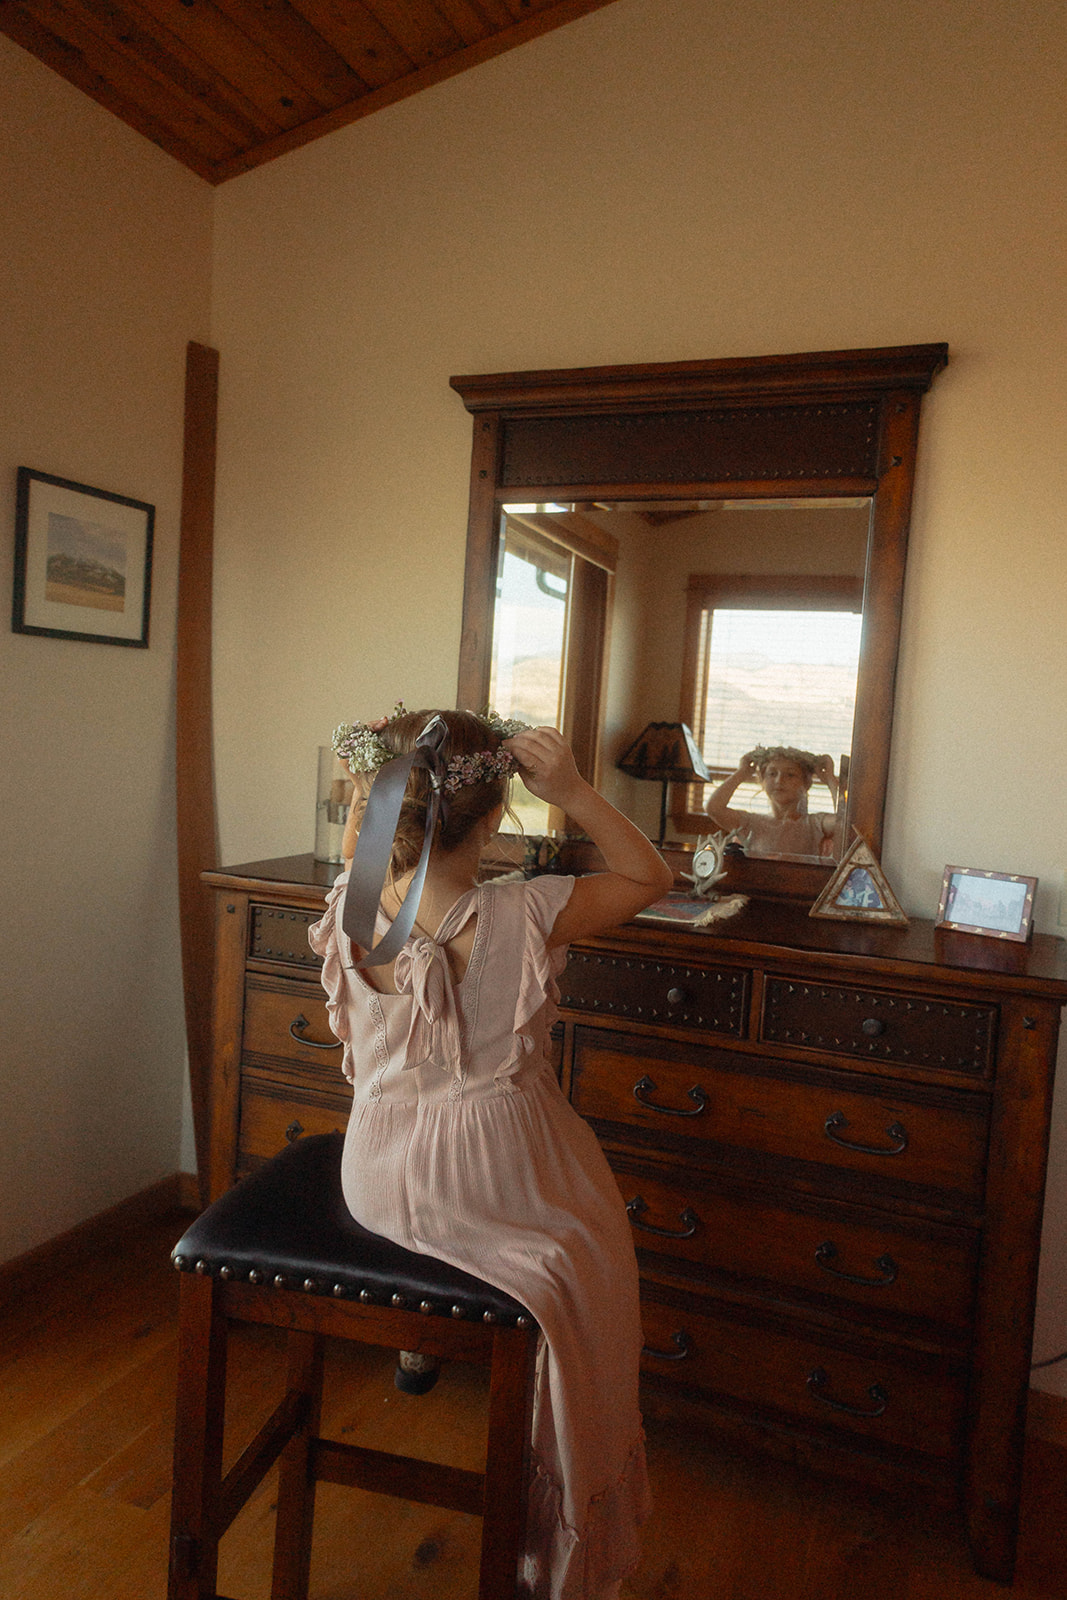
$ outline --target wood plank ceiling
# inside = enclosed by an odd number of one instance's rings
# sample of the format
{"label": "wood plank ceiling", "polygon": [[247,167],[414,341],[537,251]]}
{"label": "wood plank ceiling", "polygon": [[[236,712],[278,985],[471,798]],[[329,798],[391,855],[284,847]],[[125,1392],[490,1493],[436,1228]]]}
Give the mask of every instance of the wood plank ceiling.
{"label": "wood plank ceiling", "polygon": [[607,0],[0,0],[0,31],[212,184],[217,184],[611,2]]}

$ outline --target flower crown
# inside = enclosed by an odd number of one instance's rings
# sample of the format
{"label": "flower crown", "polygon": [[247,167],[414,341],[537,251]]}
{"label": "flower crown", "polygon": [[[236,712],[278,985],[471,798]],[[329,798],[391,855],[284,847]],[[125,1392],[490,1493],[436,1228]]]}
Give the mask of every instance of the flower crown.
{"label": "flower crown", "polygon": [[[342,724],[334,730],[332,748],[353,772],[374,772],[396,757],[396,752],[389,747],[382,736],[383,730],[375,730],[365,723]],[[496,780],[513,772],[517,764],[509,751],[499,748],[456,757],[448,761],[442,787],[447,794],[454,795],[461,787]],[[487,730],[506,740],[530,726],[518,720],[503,718],[491,710],[477,715]],[[406,714],[404,704],[398,701],[388,723]]]}
{"label": "flower crown", "polygon": [[819,760],[814,753],[791,746],[757,746],[751,753],[754,764],[761,773],[766,765],[773,760],[788,760],[813,776]]}

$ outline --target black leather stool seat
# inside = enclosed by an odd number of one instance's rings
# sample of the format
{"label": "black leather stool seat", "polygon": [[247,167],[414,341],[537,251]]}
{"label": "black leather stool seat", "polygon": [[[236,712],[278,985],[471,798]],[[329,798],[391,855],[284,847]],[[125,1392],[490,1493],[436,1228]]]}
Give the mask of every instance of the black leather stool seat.
{"label": "black leather stool seat", "polygon": [[173,1251],[174,1264],[181,1270],[339,1298],[359,1298],[365,1303],[394,1305],[431,1314],[528,1327],[535,1325],[528,1311],[508,1294],[453,1266],[425,1254],[411,1252],[361,1227],[350,1215],[343,1199],[340,1172],[343,1135],[329,1134],[300,1139],[216,1201],[188,1229]]}

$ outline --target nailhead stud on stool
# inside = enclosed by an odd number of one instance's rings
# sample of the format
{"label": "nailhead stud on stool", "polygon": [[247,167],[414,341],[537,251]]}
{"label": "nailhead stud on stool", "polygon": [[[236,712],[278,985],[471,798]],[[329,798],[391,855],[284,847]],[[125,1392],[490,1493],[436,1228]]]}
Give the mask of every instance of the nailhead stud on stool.
{"label": "nailhead stud on stool", "polygon": [[[218,1541],[273,1464],[281,1459],[271,1600],[307,1600],[315,1484],[327,1480],[483,1516],[477,1600],[513,1600],[525,1531],[531,1410],[538,1329],[528,1312],[508,1295],[430,1256],[409,1252],[359,1227],[346,1211],[340,1186],[341,1135],[302,1138],[219,1199],[190,1226],[172,1254],[182,1274],[177,1408],[168,1600],[217,1600]],[[319,1438],[324,1340],[327,1336],[490,1366],[486,1472],[478,1473]],[[264,1324],[287,1329],[288,1376],[285,1396],[224,1478],[222,1471],[227,1332],[233,1321]]]}

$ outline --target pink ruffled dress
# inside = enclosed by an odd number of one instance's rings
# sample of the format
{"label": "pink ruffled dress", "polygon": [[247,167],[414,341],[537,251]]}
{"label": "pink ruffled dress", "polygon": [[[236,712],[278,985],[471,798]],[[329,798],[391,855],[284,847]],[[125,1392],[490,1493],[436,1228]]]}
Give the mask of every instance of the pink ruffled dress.
{"label": "pink ruffled dress", "polygon": [[[528,1307],[542,1329],[533,1425],[534,1463],[524,1577],[531,1600],[606,1600],[639,1557],[637,1529],[648,1513],[649,1500],[637,1390],[641,1343],[637,1272],[630,1227],[616,1183],[592,1131],[566,1101],[547,1059],[565,950],[547,950],[546,939],[574,884],[565,876],[483,885],[460,897],[431,939],[416,931],[394,962],[395,995],[378,993],[355,967],[351,943],[341,928],[345,874],[334,884],[323,919],[310,930],[311,945],[321,957],[331,1027],[343,1046],[343,1069],[355,1092],[343,1156],[343,1193],[359,1223],[415,1251],[430,1253],[502,1288]],[[454,985],[442,949],[476,915],[474,947],[463,979]]]}

